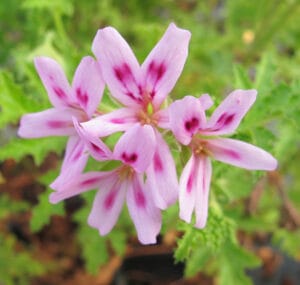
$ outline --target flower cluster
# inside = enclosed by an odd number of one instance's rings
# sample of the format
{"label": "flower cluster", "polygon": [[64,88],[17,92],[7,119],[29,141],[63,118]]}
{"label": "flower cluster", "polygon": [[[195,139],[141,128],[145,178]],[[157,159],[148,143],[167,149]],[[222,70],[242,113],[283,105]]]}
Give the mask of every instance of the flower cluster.
{"label": "flower cluster", "polygon": [[[232,134],[256,98],[256,90],[235,90],[216,109],[210,117],[206,118],[205,112],[213,104],[209,95],[204,95],[199,98],[187,96],[163,108],[166,97],[170,93],[181,73],[187,57],[190,32],[170,24],[162,38],[140,66],[128,44],[114,28],[109,27],[99,30],[93,42],[92,49],[97,59],[85,56],[77,67],[71,87],[59,64],[50,58],[42,57],[35,58],[35,67],[46,89],[53,108],[40,112],[23,116],[20,123],[19,136],[26,138],[35,138],[49,136],[69,136],[60,174],[50,186],[55,190],[50,197],[52,204],[92,189],[98,189],[88,221],[91,226],[97,228],[102,236],[109,233],[115,224],[126,200],[128,210],[136,229],[139,240],[144,244],[155,243],[161,227],[161,211],[173,204],[179,199],[180,217],[189,223],[195,210],[195,227],[204,228],[207,219],[209,191],[211,175],[211,158],[248,169],[272,170],[276,168],[277,162],[271,155],[263,150],[244,142],[217,136]],[[178,143],[189,147],[191,156],[184,168],[178,183],[176,167],[171,152],[163,134],[172,131]],[[100,162],[111,160],[119,161],[119,165],[116,169],[109,171],[83,173],[89,156]],[[101,101],[105,85],[109,90],[111,96],[120,103],[120,108],[107,113],[100,113],[97,109]],[[117,132],[124,132],[112,150],[100,139]]]}

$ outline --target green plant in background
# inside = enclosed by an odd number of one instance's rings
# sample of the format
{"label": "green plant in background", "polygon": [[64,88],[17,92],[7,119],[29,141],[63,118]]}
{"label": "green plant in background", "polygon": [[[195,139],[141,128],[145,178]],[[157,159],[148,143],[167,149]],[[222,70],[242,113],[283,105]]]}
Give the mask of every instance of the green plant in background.
{"label": "green plant in background", "polygon": [[[31,255],[29,251],[19,252],[16,248],[16,242],[15,238],[9,235],[5,235],[1,233],[0,236],[0,274],[1,278],[0,280],[0,284],[10,285],[21,284],[28,284],[32,276],[40,275],[45,272],[45,266],[38,261]],[[28,210],[28,205],[23,202],[14,202],[10,200],[7,196],[0,196],[0,220],[7,218],[8,215],[12,213],[21,213]],[[9,209],[6,205],[10,205]]]}
{"label": "green plant in background", "polygon": [[[259,266],[259,260],[251,253],[241,246],[236,238],[237,232],[244,231],[250,234],[257,232],[272,233],[274,244],[292,256],[299,257],[299,230],[284,227],[281,214],[282,207],[289,209],[290,202],[296,208],[300,206],[298,167],[300,134],[299,129],[300,106],[299,9],[298,1],[205,1],[177,1],[171,4],[167,1],[94,1],[85,3],[81,1],[25,1],[15,0],[0,4],[1,31],[0,36],[0,145],[0,159],[13,158],[18,161],[26,155],[32,155],[39,165],[51,150],[61,155],[66,139],[57,138],[34,140],[20,140],[16,135],[17,123],[22,114],[40,111],[50,106],[47,97],[33,66],[33,57],[41,55],[52,57],[62,64],[69,78],[82,57],[90,53],[90,44],[96,30],[101,27],[110,25],[116,27],[130,43],[141,63],[161,35],[169,22],[174,21],[179,26],[191,31],[192,35],[189,52],[189,57],[182,75],[171,95],[172,101],[188,94],[210,93],[216,102],[221,102],[223,98],[217,94],[224,94],[235,88],[258,89],[258,99],[243,121],[234,137],[255,144],[271,152],[279,161],[278,175],[282,184],[278,188],[278,180],[259,172],[252,173],[239,169],[215,163],[211,188],[210,211],[207,227],[201,231],[177,220],[178,212],[173,209],[166,210],[163,217],[173,222],[164,225],[164,232],[175,228],[183,233],[183,237],[179,239],[175,257],[186,262],[186,273],[188,277],[200,271],[216,276],[221,284],[250,284],[244,269]],[[104,239],[86,225],[86,219],[93,200],[93,193],[83,194],[85,206],[72,217],[78,225],[77,238],[82,247],[88,271],[95,273],[100,265],[108,260],[108,243],[118,254],[123,255],[127,238],[134,233],[125,210],[114,231]],[[50,192],[46,191],[39,198],[40,203],[33,209],[32,230],[37,231],[47,224],[52,214],[63,214],[63,206],[48,204],[47,197]],[[26,265],[31,258],[26,254],[26,262],[16,260],[19,276],[26,274],[31,275],[42,273],[41,269],[34,266],[31,272]],[[12,237],[3,235],[0,247],[0,252],[6,256],[13,256],[14,252]],[[246,203],[259,185],[263,185],[260,197],[253,210],[249,210]],[[182,168],[178,147],[171,139],[179,172]],[[9,213],[16,210],[7,207],[10,201],[0,203],[0,210]],[[3,282],[10,283],[15,273],[6,270]],[[57,175],[49,172],[41,181],[46,185]],[[101,169],[102,165],[93,161],[89,161],[88,169]],[[113,138],[109,144],[113,144],[118,138]],[[92,242],[86,244],[87,236]],[[109,100],[105,94],[103,100]]]}

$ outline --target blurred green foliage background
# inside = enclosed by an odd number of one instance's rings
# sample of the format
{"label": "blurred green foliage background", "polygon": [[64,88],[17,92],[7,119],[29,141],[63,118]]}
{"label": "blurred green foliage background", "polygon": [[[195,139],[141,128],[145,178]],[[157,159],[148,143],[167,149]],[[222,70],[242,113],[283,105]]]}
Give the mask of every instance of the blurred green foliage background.
{"label": "blurred green foliage background", "polygon": [[[175,250],[175,259],[186,262],[186,276],[192,276],[201,270],[213,276],[218,284],[252,284],[244,269],[259,266],[260,261],[255,254],[241,246],[237,233],[243,232],[252,235],[259,233],[268,234],[271,243],[296,259],[300,257],[299,231],[300,187],[299,165],[300,155],[300,2],[296,0],[234,0],[230,1],[218,0],[197,1],[193,0],[149,0],[139,1],[103,0],[99,1],[59,0],[2,0],[0,7],[0,161],[11,159],[18,161],[29,155],[33,157],[36,165],[41,165],[50,150],[62,155],[65,138],[55,138],[35,140],[20,140],[16,134],[19,118],[26,113],[40,111],[50,107],[46,93],[33,67],[33,57],[40,55],[52,57],[61,63],[70,79],[81,58],[91,53],[91,44],[98,28],[114,26],[131,45],[141,63],[162,35],[170,22],[174,22],[180,27],[190,30],[192,34],[188,58],[183,73],[170,97],[174,99],[190,94],[196,96],[208,92],[215,100],[215,106],[234,88],[254,88],[258,90],[258,99],[234,136],[263,148],[272,153],[279,161],[278,171],[267,175],[261,172],[249,172],[215,162],[210,201],[210,214],[207,227],[202,232],[178,220],[178,210],[176,206],[165,212],[163,234],[174,229],[183,233]],[[117,226],[107,238],[99,237],[97,231],[87,227],[86,220],[94,193],[86,193],[84,197],[86,205],[72,216],[77,225],[76,236],[81,247],[87,270],[93,274],[108,260],[107,241],[118,255],[123,256],[129,237],[135,233],[125,211]],[[15,257],[17,241],[14,236],[4,231],[0,235],[0,284],[30,284],[30,278],[50,270],[48,265],[41,264],[32,254],[30,248],[25,248]],[[31,232],[38,232],[49,223],[51,215],[64,215],[64,205],[50,205],[48,201],[49,189],[38,196],[39,202],[33,209],[24,201],[15,201],[2,191],[0,195],[0,219],[4,219],[13,213],[31,211]],[[59,169],[48,172],[38,179],[42,185],[49,185]],[[187,159],[174,147],[173,151],[177,158],[179,174],[182,168],[181,161]],[[253,201],[258,186],[262,188],[254,208],[249,207]]]}

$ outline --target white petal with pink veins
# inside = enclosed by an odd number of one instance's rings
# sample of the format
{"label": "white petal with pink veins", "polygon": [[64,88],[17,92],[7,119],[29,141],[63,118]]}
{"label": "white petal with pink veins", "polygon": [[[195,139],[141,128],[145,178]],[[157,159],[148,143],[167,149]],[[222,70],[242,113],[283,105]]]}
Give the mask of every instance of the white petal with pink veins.
{"label": "white petal with pink veins", "polygon": [[204,94],[199,97],[199,101],[200,101],[203,108],[205,110],[209,109],[213,104],[213,101],[209,95],[210,94]]}
{"label": "white petal with pink veins", "polygon": [[143,86],[149,94],[153,101],[155,108],[159,107],[171,90],[172,90],[182,71],[188,54],[188,46],[191,35],[189,31],[177,28],[175,24],[171,23],[163,36],[148,56],[142,66],[143,82]]}
{"label": "white petal with pink veins", "polygon": [[71,136],[68,141],[66,148],[66,152],[63,161],[60,174],[51,184],[51,188],[57,191],[63,191],[65,186],[69,181],[73,179],[73,177],[81,174],[85,167],[88,159],[88,153],[85,146],[83,141],[81,140],[79,136]]}
{"label": "white petal with pink veins", "polygon": [[49,99],[53,105],[53,106],[58,107],[64,107],[72,105],[74,101],[72,97],[71,88],[65,75],[64,72],[58,63],[54,60],[50,58],[46,57],[35,57],[34,61],[36,69],[47,91]]}
{"label": "white petal with pink veins", "polygon": [[80,194],[90,190],[97,189],[98,189],[105,179],[110,179],[110,177],[115,177],[113,172],[88,172],[90,173],[85,173],[74,177],[74,175],[72,179],[66,180],[66,182],[64,186],[63,191],[59,191],[53,192],[50,196],[50,202],[55,204],[61,201],[66,199]]}
{"label": "white petal with pink veins", "polygon": [[198,168],[197,161],[193,154],[183,169],[179,183],[179,206],[180,212],[179,214],[180,218],[189,223],[191,222],[191,218],[195,207],[195,203],[196,197],[198,177],[197,176],[198,172]]}
{"label": "white petal with pink veins", "polygon": [[156,243],[156,238],[160,230],[161,226],[161,215],[160,211],[154,204],[153,200],[151,196],[151,192],[146,190],[143,181],[143,175],[135,175],[130,182],[128,180],[127,201],[127,206],[131,217],[134,223],[137,233],[139,241],[143,244],[151,244]]}
{"label": "white petal with pink veins", "polygon": [[141,126],[140,124],[136,124],[123,134],[117,143],[114,149],[114,155],[115,159],[120,160],[125,164],[132,166],[137,172],[143,172],[147,169],[151,162],[153,158],[154,153],[156,146],[156,141],[154,131],[152,127],[148,125]]}
{"label": "white petal with pink veins", "polygon": [[199,128],[206,125],[206,120],[204,110],[201,104],[200,100],[192,96],[185,96],[182,100],[177,100],[170,105],[169,110],[170,127],[176,138],[179,142],[185,145],[189,144],[191,140],[193,135],[198,132]]}
{"label": "white petal with pink veins", "polygon": [[104,137],[119,131],[126,131],[131,127],[137,122],[136,111],[133,109],[126,108],[122,108],[111,112],[104,115],[101,115],[89,121],[85,122],[81,124],[84,129],[89,133],[94,136],[99,137]]}
{"label": "white petal with pink veins", "polygon": [[165,129],[170,129],[170,125],[169,112],[168,108],[166,109],[162,109],[155,113],[155,117],[157,118],[157,123],[158,127]]}
{"label": "white petal with pink veins", "polygon": [[98,229],[101,235],[105,235],[109,233],[116,223],[121,211],[125,200],[127,184],[126,182],[120,182],[118,178],[118,174],[116,173],[107,179],[103,180],[98,191],[94,200],[92,209],[90,214],[88,218],[88,224],[93,227]]}
{"label": "white petal with pink veins", "polygon": [[23,115],[20,122],[20,127],[18,131],[19,136],[25,138],[36,138],[52,136],[67,136],[76,134],[73,124],[72,120],[72,116],[76,116],[80,117],[81,113],[80,111],[75,111],[70,108],[56,109],[48,109],[44,111],[40,112]]}
{"label": "white petal with pink veins", "polygon": [[214,159],[239,167],[248,169],[253,170],[274,170],[277,166],[277,160],[270,154],[262,149],[255,146],[238,140],[224,138],[215,139],[205,140],[206,144],[205,147],[212,155]]}
{"label": "white petal with pink veins", "polygon": [[97,160],[102,161],[112,159],[112,153],[108,147],[98,138],[89,134],[88,132],[83,129],[75,118],[73,118],[73,120],[74,126],[78,134],[83,142],[88,149],[92,157],[96,159]]}
{"label": "white petal with pink veins", "polygon": [[96,110],[102,98],[105,85],[103,80],[100,68],[99,63],[90,56],[85,56],[81,61],[79,65],[76,70],[73,80],[72,86],[73,92],[73,97],[76,101],[79,106],[86,112],[90,118]]}
{"label": "white petal with pink veins", "polygon": [[209,120],[205,128],[201,130],[201,134],[212,135],[230,134],[233,133],[240,123],[244,116],[248,111],[253,104],[256,98],[257,92],[256,90],[235,90],[225,98],[225,99],[216,109]]}
{"label": "white petal with pink veins", "polygon": [[156,131],[155,133],[156,137],[156,149],[153,158],[153,160],[146,172],[147,174],[147,182],[148,188],[152,192],[153,198],[157,207],[161,209],[165,209],[169,206],[175,203],[178,197],[179,188],[178,183],[175,164],[171,153],[168,146],[162,137],[160,133]]}
{"label": "white petal with pink veins", "polygon": [[197,186],[195,204],[195,214],[196,218],[195,227],[200,228],[204,228],[206,224],[207,220],[208,213],[209,197],[210,184],[212,172],[212,168],[210,158],[203,155],[196,158],[198,160],[197,165],[198,163],[197,182]]}
{"label": "white petal with pink veins", "polygon": [[[62,171],[64,171],[68,169],[74,167],[72,166],[77,165],[77,162],[81,160],[83,156],[86,156],[86,161],[88,154],[87,156],[86,150],[84,143],[78,135],[74,135],[76,136],[71,136],[68,141],[66,148],[66,151],[62,165]],[[76,169],[78,170],[77,173],[83,172],[85,165],[84,163],[80,163]]]}
{"label": "white petal with pink veins", "polygon": [[100,63],[103,77],[111,93],[111,95],[126,106],[134,106],[140,104],[141,98],[141,91],[139,83],[140,81],[140,66],[127,42],[122,37],[113,27],[108,27],[103,29],[98,30],[93,42],[92,49]]}

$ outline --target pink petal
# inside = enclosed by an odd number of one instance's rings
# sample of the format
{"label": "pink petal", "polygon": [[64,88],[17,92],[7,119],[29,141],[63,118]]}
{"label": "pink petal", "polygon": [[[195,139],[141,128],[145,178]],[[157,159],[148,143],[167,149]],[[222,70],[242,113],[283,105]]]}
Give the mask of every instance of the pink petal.
{"label": "pink petal", "polygon": [[96,195],[91,212],[89,216],[88,221],[89,225],[93,227],[98,229],[101,235],[105,235],[109,233],[116,223],[120,213],[125,200],[126,191],[127,183],[120,183],[117,172],[113,175],[107,179],[104,180],[101,185],[99,190]]}
{"label": "pink petal", "polygon": [[69,138],[66,148],[66,151],[62,165],[62,171],[65,171],[71,168],[76,169],[76,171],[74,172],[80,173],[83,171],[87,161],[88,157],[84,143],[79,136],[76,135]]}
{"label": "pink petal", "polygon": [[277,166],[277,160],[270,154],[262,149],[247,143],[238,140],[221,138],[217,139],[211,139],[205,141],[206,145],[205,146],[208,151],[211,152],[213,157],[217,160],[243,168],[254,170],[274,170]]}
{"label": "pink petal", "polygon": [[178,197],[179,185],[178,187],[177,175],[174,161],[171,153],[168,146],[158,131],[155,132],[156,138],[156,149],[153,158],[152,162],[147,170],[147,180],[148,188],[152,193],[155,205],[161,209],[165,209],[172,204],[174,204]]}
{"label": "pink petal", "polygon": [[97,61],[89,56],[85,56],[81,61],[75,73],[72,85],[73,91],[73,96],[80,107],[85,110],[90,118],[96,110],[102,98],[104,87],[105,85],[101,73],[100,67]]}
{"label": "pink petal", "polygon": [[150,194],[151,192],[144,189],[143,180],[143,175],[134,175],[131,181],[128,181],[127,202],[129,213],[134,223],[137,233],[139,241],[143,244],[151,244],[156,243],[156,237],[160,231],[161,225],[161,217],[160,210],[155,206],[152,198]]}
{"label": "pink petal", "polygon": [[198,160],[197,165],[198,163],[197,182],[197,187],[195,203],[195,208],[196,220],[195,227],[200,228],[204,228],[206,224],[208,214],[209,194],[211,177],[212,171],[211,162],[209,158],[209,157],[203,155],[196,158]]}
{"label": "pink petal", "polygon": [[122,103],[126,106],[133,106],[139,104],[141,100],[141,89],[139,84],[140,68],[139,64],[129,46],[119,33],[113,27],[109,27],[98,30],[93,42],[92,49],[97,58],[101,63],[101,68],[104,79],[107,84],[112,96]]}
{"label": "pink petal", "polygon": [[82,173],[86,165],[88,158],[88,154],[83,141],[77,136],[73,136],[69,138],[66,149],[66,154],[65,154],[61,169],[61,172],[57,178],[51,183],[50,187],[58,191],[63,191],[66,184],[68,184],[70,180],[72,180],[76,177]]}
{"label": "pink petal", "polygon": [[96,118],[81,124],[84,129],[90,134],[97,137],[104,137],[119,131],[125,131],[135,124],[137,121],[136,114],[135,110],[127,108],[122,108],[111,112],[97,117]]}
{"label": "pink petal", "polygon": [[204,94],[199,98],[199,102],[200,101],[203,108],[205,110],[209,109],[213,104],[213,102],[210,96],[208,95],[210,94]]}
{"label": "pink petal", "polygon": [[98,138],[94,136],[91,135],[83,129],[75,118],[73,118],[73,120],[74,126],[78,134],[83,142],[89,150],[91,156],[97,160],[102,161],[112,159],[112,153],[108,147]]}
{"label": "pink petal", "polygon": [[155,115],[158,119],[157,118],[158,123],[158,127],[165,129],[170,129],[170,123],[169,114],[169,110],[168,108],[166,109],[162,109],[155,113]]}
{"label": "pink petal", "polygon": [[53,192],[50,196],[50,202],[55,204],[63,200],[80,194],[90,190],[99,188],[103,181],[107,179],[115,173],[113,172],[88,172],[90,173],[80,174],[82,175],[73,176],[72,179],[65,179],[66,182],[63,188],[56,192]]}
{"label": "pink petal", "polygon": [[206,121],[204,110],[199,100],[192,96],[185,96],[182,100],[177,100],[170,105],[169,110],[170,123],[170,127],[176,138],[179,142],[185,145],[189,144],[191,140],[193,135],[198,132],[199,128],[205,125]]}
{"label": "pink petal", "polygon": [[123,134],[117,143],[114,149],[114,155],[115,159],[120,160],[125,164],[132,166],[137,172],[144,172],[148,167],[152,161],[156,145],[155,135],[153,129],[150,125],[146,125],[142,126],[140,124],[136,124]]}
{"label": "pink petal", "polygon": [[142,69],[144,81],[143,85],[145,89],[153,99],[154,106],[156,107],[160,106],[166,97],[173,88],[181,73],[188,54],[188,46],[191,35],[189,31],[177,28],[175,24],[171,23],[163,36],[148,56],[142,66]]}
{"label": "pink petal", "polygon": [[80,117],[81,113],[70,108],[58,109],[53,108],[40,112],[28,114],[24,115],[21,119],[20,123],[20,127],[18,131],[19,136],[25,138],[37,138],[51,136],[67,136],[76,134],[73,124],[72,120],[72,116]]}
{"label": "pink petal", "polygon": [[197,189],[198,183],[197,185],[198,177],[197,179],[198,168],[197,161],[193,154],[183,169],[179,183],[179,204],[180,212],[179,217],[190,224],[193,211],[195,207],[195,202]]}
{"label": "pink petal", "polygon": [[47,91],[50,100],[54,107],[64,107],[72,105],[73,101],[74,101],[71,94],[71,88],[65,75],[64,72],[58,63],[54,60],[50,58],[46,57],[35,57],[34,61],[36,69]]}
{"label": "pink petal", "polygon": [[257,92],[256,90],[237,90],[229,94],[225,99],[216,109],[208,122],[206,128],[202,131],[201,129],[201,134],[211,135],[215,135],[228,134],[233,133],[240,123],[240,122],[244,116],[248,111],[254,102],[256,98]]}

